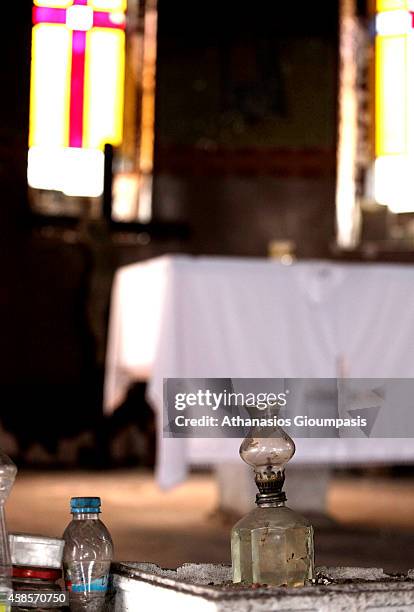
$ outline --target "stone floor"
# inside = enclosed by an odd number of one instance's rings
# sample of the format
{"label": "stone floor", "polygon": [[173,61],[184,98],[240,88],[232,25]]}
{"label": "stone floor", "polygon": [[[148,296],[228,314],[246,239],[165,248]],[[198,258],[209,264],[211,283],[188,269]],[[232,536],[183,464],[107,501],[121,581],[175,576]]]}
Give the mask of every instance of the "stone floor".
{"label": "stone floor", "polygon": [[[208,475],[193,475],[185,484],[166,493],[157,488],[150,473],[134,470],[108,472],[26,472],[20,473],[7,506],[9,530],[56,535],[60,535],[70,518],[69,497],[79,495],[100,495],[103,501],[103,518],[112,533],[116,548],[116,559],[154,562],[164,567],[174,567],[186,562],[229,562],[229,523],[215,512],[217,505],[217,494],[214,479]],[[330,489],[328,501],[328,510],[332,520],[316,520],[317,565],[378,566],[390,570],[399,571],[414,567],[414,483],[409,480],[393,481],[386,479],[348,479],[335,479]]]}

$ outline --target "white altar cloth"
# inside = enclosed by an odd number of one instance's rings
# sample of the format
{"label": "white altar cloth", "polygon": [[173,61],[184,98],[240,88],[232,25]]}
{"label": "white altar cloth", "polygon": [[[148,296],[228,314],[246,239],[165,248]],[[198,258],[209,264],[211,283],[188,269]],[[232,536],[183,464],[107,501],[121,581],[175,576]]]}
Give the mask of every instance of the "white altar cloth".
{"label": "white altar cloth", "polygon": [[[287,266],[275,261],[258,259],[175,256],[159,258],[121,268],[114,279],[108,342],[105,384],[105,409],[109,413],[121,403],[130,384],[137,380],[148,379],[148,397],[159,418],[159,436],[157,474],[160,485],[166,487],[182,482],[190,465],[238,461],[239,439],[168,439],[162,437],[162,391],[164,378],[332,378],[341,376],[359,378],[414,377],[414,265],[343,264],[330,262],[300,262]],[[307,464],[325,463],[331,466],[356,463],[406,462],[414,460],[414,439],[392,439],[340,438],[336,439],[299,439],[294,461]]]}

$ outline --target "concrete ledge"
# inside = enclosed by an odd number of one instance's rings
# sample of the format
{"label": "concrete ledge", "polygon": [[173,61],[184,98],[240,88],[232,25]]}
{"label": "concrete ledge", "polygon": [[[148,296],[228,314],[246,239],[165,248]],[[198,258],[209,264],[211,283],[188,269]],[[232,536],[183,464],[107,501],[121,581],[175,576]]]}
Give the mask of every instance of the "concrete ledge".
{"label": "concrete ledge", "polygon": [[140,611],[193,612],[271,612],[280,610],[287,612],[396,612],[414,612],[414,569],[406,575],[388,575],[378,568],[318,568],[316,584],[299,589],[264,587],[240,587],[231,585],[231,567],[208,564],[186,564],[174,570],[162,569],[151,563],[120,563],[113,566],[113,591],[108,602],[107,611]]}

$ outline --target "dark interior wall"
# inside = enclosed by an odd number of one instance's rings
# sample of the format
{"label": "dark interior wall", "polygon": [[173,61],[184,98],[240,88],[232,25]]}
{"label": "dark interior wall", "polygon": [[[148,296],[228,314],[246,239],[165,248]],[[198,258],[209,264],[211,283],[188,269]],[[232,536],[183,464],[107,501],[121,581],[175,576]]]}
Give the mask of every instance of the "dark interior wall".
{"label": "dark interior wall", "polygon": [[242,0],[213,0],[199,4],[184,0],[179,3],[159,0],[157,93],[158,97],[157,131],[158,143],[162,148],[168,144],[235,148],[246,147],[331,147],[335,134],[334,112],[335,104],[335,59],[337,51],[337,3],[324,0],[311,3],[303,0],[293,3],[260,1],[253,3]]}
{"label": "dark interior wall", "polygon": [[204,5],[184,0],[178,4],[159,0],[159,19],[155,212],[161,219],[183,219],[190,224],[193,236],[189,249],[196,253],[266,255],[268,241],[272,239],[290,239],[296,242],[299,256],[326,256],[334,234],[334,217],[337,51],[337,3],[324,1],[309,3],[302,0],[296,3],[229,1],[212,0]]}
{"label": "dark interior wall", "polygon": [[6,6],[7,24],[1,39],[1,58],[2,94],[0,98],[0,172],[1,203],[0,208],[0,256],[1,260],[0,305],[1,336],[0,351],[0,392],[1,398],[0,417],[1,425],[16,434],[21,452],[25,450],[35,441],[54,453],[59,438],[74,435],[80,430],[96,424],[100,409],[100,390],[94,338],[88,325],[87,306],[92,265],[91,254],[84,244],[41,237],[34,232],[27,194],[26,176],[29,110],[31,28],[32,0],[19,0]]}
{"label": "dark interior wall", "polygon": [[189,223],[191,232],[187,249],[194,254],[257,256],[265,257],[268,253],[268,245],[271,240],[293,240],[296,245],[296,254],[300,257],[329,257],[329,248],[333,238],[334,180],[328,176],[275,178],[268,176],[248,176],[244,175],[182,177],[165,173],[157,176],[157,195],[161,203],[159,209],[165,217],[170,214],[173,218],[178,211]]}

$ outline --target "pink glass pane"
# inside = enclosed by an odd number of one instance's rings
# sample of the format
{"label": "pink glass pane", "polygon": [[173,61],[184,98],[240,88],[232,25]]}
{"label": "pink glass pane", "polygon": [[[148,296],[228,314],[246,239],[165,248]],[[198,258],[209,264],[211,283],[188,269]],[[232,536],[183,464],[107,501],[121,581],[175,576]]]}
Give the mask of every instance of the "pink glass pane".
{"label": "pink glass pane", "polygon": [[114,28],[125,29],[125,18],[120,14],[121,19],[116,19],[114,14],[100,11],[96,11],[94,14],[94,27]]}
{"label": "pink glass pane", "polygon": [[44,7],[33,7],[33,24],[44,23],[66,23],[66,10],[64,9]]}
{"label": "pink glass pane", "polygon": [[80,31],[73,31],[73,37],[72,60],[71,89],[70,114],[70,126],[69,143],[71,147],[82,147],[83,137],[83,116],[84,94],[85,64],[86,36],[86,32]]}

